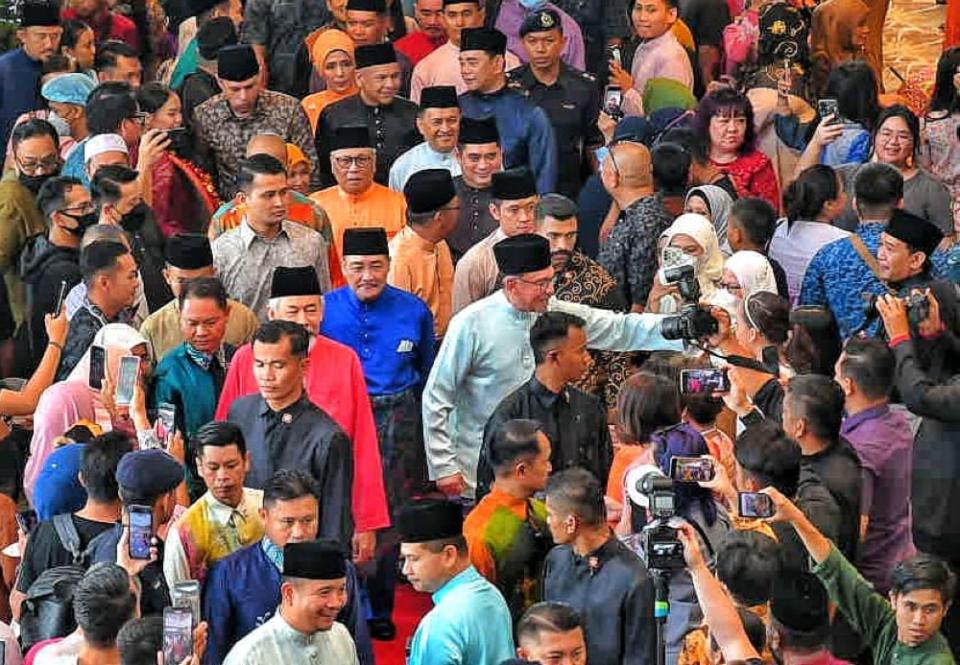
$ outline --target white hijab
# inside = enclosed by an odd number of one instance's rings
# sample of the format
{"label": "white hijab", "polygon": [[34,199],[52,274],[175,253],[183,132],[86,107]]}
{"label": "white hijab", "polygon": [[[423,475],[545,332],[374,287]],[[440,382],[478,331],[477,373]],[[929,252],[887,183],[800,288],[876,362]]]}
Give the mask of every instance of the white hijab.
{"label": "white hijab", "polygon": [[758,252],[750,250],[742,250],[734,253],[727,261],[724,267],[735,275],[742,289],[743,298],[755,292],[767,291],[778,295],[776,282],[772,267],[767,258]]}
{"label": "white hijab", "polygon": [[693,213],[687,213],[677,217],[673,224],[662,233],[660,239],[660,245],[661,249],[667,246],[675,235],[682,234],[690,237],[703,249],[703,253],[696,259],[696,266],[697,278],[700,285],[702,298],[710,298],[716,289],[716,284],[722,277],[724,258],[720,250],[716,231],[710,220],[701,215]]}

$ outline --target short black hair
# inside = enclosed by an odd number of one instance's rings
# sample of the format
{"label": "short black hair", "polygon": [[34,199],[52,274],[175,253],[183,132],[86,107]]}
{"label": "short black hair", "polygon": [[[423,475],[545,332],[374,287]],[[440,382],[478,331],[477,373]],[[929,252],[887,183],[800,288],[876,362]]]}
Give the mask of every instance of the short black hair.
{"label": "short black hair", "polygon": [[80,269],[85,284],[90,287],[94,279],[98,274],[115,270],[122,256],[130,254],[129,250],[123,245],[117,242],[107,241],[96,241],[83,248],[80,254]]}
{"label": "short black hair", "polygon": [[292,356],[300,358],[306,357],[309,340],[309,335],[305,327],[298,323],[282,320],[272,320],[261,324],[254,336],[254,343],[259,342],[263,344],[279,344],[283,338],[289,339]]}
{"label": "short black hair", "polygon": [[140,110],[147,113],[153,113],[162,108],[175,93],[167,86],[157,81],[152,81],[145,84],[138,89],[136,93],[136,97]]}
{"label": "short black hair", "polygon": [[62,209],[66,202],[67,193],[74,187],[84,187],[79,179],[68,176],[57,176],[48,179],[43,183],[37,195],[37,204],[49,226],[49,222],[52,215]]}
{"label": "short black hair", "polygon": [[11,133],[11,143],[14,153],[21,143],[29,139],[46,137],[52,140],[55,148],[59,148],[59,137],[56,129],[51,123],[46,120],[38,118],[32,118],[15,126]]}
{"label": "short black hair", "polygon": [[795,496],[798,488],[801,460],[801,451],[797,443],[788,437],[779,425],[768,419],[747,428],[737,439],[734,449],[735,458],[742,470],[762,487],[772,486],[789,498]]}
{"label": "short black hair", "polygon": [[896,104],[882,109],[876,117],[874,128],[874,142],[876,142],[876,137],[885,122],[893,118],[898,118],[902,120],[909,130],[913,144],[913,155],[915,159],[918,154],[921,146],[921,135],[920,122],[917,116],[906,106],[902,104]]}
{"label": "short black hair", "polygon": [[46,75],[54,73],[77,73],[77,67],[74,59],[61,53],[54,53],[42,61],[41,70],[41,78]]}
{"label": "short black hair", "polygon": [[557,341],[566,339],[569,333],[569,327],[584,329],[586,325],[585,320],[577,316],[563,312],[545,312],[538,317],[531,328],[529,335],[531,346],[533,350],[536,365],[542,364],[545,360],[550,345]]}
{"label": "short black hair", "polygon": [[275,175],[286,174],[286,169],[283,163],[273,156],[262,153],[258,153],[239,161],[236,179],[236,185],[238,189],[248,191],[251,187],[257,175]]}
{"label": "short black hair", "polygon": [[582,628],[583,622],[577,610],[567,603],[554,601],[547,601],[534,604],[523,613],[516,626],[517,643],[521,644],[528,641],[539,643],[541,633],[563,633]]}
{"label": "short black hair", "polygon": [[97,72],[101,72],[107,69],[117,67],[119,57],[138,59],[138,54],[134,49],[124,42],[119,40],[112,39],[103,42],[97,45],[94,63],[94,68]]}
{"label": "short black hair", "polygon": [[857,169],[853,187],[856,200],[857,211],[861,219],[877,219],[888,218],[896,208],[899,201],[903,198],[904,188],[904,180],[901,172],[891,165],[879,162],[867,162]]}
{"label": "short black hair", "polygon": [[157,659],[157,652],[163,650],[163,620],[161,615],[153,615],[128,621],[119,631],[116,641],[119,653],[121,665],[156,665]]}
{"label": "short black hair", "polygon": [[109,503],[117,500],[119,495],[119,486],[115,476],[122,457],[133,450],[133,444],[129,437],[117,431],[111,431],[97,437],[87,443],[82,455],[79,470],[88,498],[99,503]]}
{"label": "short black hair", "polygon": [[187,299],[201,300],[202,299],[213,299],[221,310],[226,310],[228,302],[228,296],[225,287],[219,278],[215,277],[199,277],[185,281],[178,297],[178,303],[181,309],[182,309]]}
{"label": "short black hair", "polygon": [[810,433],[819,438],[834,440],[838,437],[843,416],[844,396],[842,390],[833,378],[817,374],[803,374],[790,378],[783,400],[789,400],[793,417],[804,420]]}
{"label": "short black hair", "polygon": [[243,456],[248,451],[243,433],[239,426],[229,421],[211,421],[200,427],[193,436],[191,442],[191,447],[197,456],[202,456],[204,448],[208,446],[219,447],[224,447],[235,445]]}
{"label": "short black hair", "polygon": [[618,409],[619,427],[623,435],[633,443],[640,444],[650,443],[652,435],[658,430],[679,423],[681,415],[678,384],[661,376],[642,371],[631,376],[623,383],[618,398]]}
{"label": "short black hair", "polygon": [[490,465],[498,472],[506,471],[520,459],[530,459],[536,457],[539,453],[539,439],[538,434],[541,430],[541,426],[538,421],[526,419],[512,419],[503,423],[497,428],[491,441],[488,453]]}
{"label": "short black hair", "polygon": [[881,340],[873,338],[864,339],[852,337],[847,342],[844,348],[845,357],[840,367],[840,374],[844,377],[850,379],[865,396],[871,399],[880,399],[888,397],[893,389],[896,366],[896,360],[892,350]]}
{"label": "short black hair", "polygon": [[71,19],[62,22],[61,25],[63,29],[61,36],[60,45],[61,48],[75,48],[81,35],[88,30],[92,31],[92,28],[84,22],[78,19]]}
{"label": "short black hair", "polygon": [[891,591],[896,595],[906,594],[916,590],[927,589],[932,589],[939,592],[944,603],[950,602],[955,596],[956,577],[947,564],[939,558],[931,555],[920,553],[901,562],[894,567],[891,576]]}
{"label": "short black hair", "polygon": [[728,223],[735,224],[744,234],[750,243],[757,246],[766,247],[772,238],[777,226],[777,213],[767,200],[755,197],[741,198],[734,202],[728,217]]}
{"label": "short black hair", "polygon": [[135,616],[137,599],[131,590],[128,573],[116,563],[96,563],[86,572],[75,588],[72,604],[78,626],[83,630],[83,640],[95,648],[104,649],[114,646],[121,627]]}
{"label": "short black hair", "polygon": [[[98,85],[88,96],[85,106],[85,113],[89,134],[94,135],[119,133],[122,122],[127,119],[134,118],[138,111],[138,107],[133,88],[126,82],[108,81]],[[103,44],[98,49],[97,57],[100,57]]]}
{"label": "short black hair", "polygon": [[663,194],[677,196],[682,195],[686,192],[689,182],[689,172],[692,162],[691,153],[678,143],[668,142],[660,142],[651,149],[652,174],[654,185],[657,191]]}
{"label": "short black hair", "polygon": [[568,512],[576,515],[586,524],[590,526],[600,526],[606,521],[606,511],[604,499],[604,489],[599,480],[589,471],[583,468],[573,467],[559,472],[548,477],[545,493],[548,499],[559,504]]}
{"label": "short black hair", "polygon": [[282,469],[273,474],[264,486],[262,504],[265,509],[269,509],[276,503],[296,500],[310,495],[319,501],[319,494],[316,483],[313,477],[303,470]]}
{"label": "short black hair", "polygon": [[91,193],[94,201],[97,205],[117,203],[122,195],[122,186],[136,181],[139,176],[138,172],[126,166],[117,164],[110,164],[99,167],[91,180]]}
{"label": "short black hair", "polygon": [[733,530],[726,537],[717,552],[716,571],[717,577],[727,588],[738,603],[745,606],[753,606],[765,603],[770,599],[774,583],[781,570],[779,544],[767,535],[755,531]]}

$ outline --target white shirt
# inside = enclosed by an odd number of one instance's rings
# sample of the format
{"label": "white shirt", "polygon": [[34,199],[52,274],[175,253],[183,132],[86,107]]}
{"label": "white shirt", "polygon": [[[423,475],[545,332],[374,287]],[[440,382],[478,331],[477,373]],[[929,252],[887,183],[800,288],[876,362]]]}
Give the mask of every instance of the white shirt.
{"label": "white shirt", "polygon": [[395,161],[390,170],[389,177],[389,188],[401,193],[407,181],[413,174],[426,169],[447,169],[453,178],[461,175],[461,167],[458,161],[454,158],[452,150],[446,153],[439,152],[430,147],[427,142],[423,142],[405,152]]}
{"label": "white shirt", "polygon": [[33,661],[34,665],[77,665],[79,655],[84,643],[83,638],[78,629],[62,640],[44,647],[38,651]]}
{"label": "white shirt", "polygon": [[329,631],[320,631],[307,635],[290,626],[278,611],[273,617],[235,644],[223,662],[224,665],[359,665],[354,642],[345,626],[336,621]]}
{"label": "white shirt", "polygon": [[[435,86],[455,86],[458,95],[468,91],[462,78],[459,61],[460,48],[448,41],[419,62],[413,69],[410,99],[419,105],[421,92],[423,88]],[[520,60],[516,55],[508,51],[505,60],[505,70],[509,71],[521,65]]]}

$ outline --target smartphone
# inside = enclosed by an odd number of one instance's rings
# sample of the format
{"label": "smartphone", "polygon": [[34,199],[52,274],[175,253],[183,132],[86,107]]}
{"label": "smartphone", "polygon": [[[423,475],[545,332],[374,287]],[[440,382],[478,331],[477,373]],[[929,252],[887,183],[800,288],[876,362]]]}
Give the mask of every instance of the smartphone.
{"label": "smartphone", "polygon": [[622,56],[620,47],[615,46],[610,49],[610,57],[617,65],[622,67]]}
{"label": "smartphone", "polygon": [[618,120],[623,117],[623,113],[621,109],[622,99],[622,89],[618,86],[611,85],[606,87],[604,94],[603,105],[603,111],[613,118]]}
{"label": "smartphone", "polygon": [[102,387],[102,381],[105,374],[105,348],[98,345],[92,345],[90,349],[89,377],[88,381],[91,388],[99,391]]}
{"label": "smartphone", "polygon": [[826,98],[817,100],[817,110],[821,119],[825,119],[831,115],[835,118],[828,124],[836,124],[841,121],[837,99]]}
{"label": "smartphone", "polygon": [[193,629],[201,616],[200,583],[196,580],[184,580],[176,582],[171,590],[172,607],[183,607],[191,610],[193,622]]}
{"label": "smartphone", "polygon": [[21,532],[26,535],[30,535],[39,521],[36,511],[32,509],[16,512],[16,522]]}
{"label": "smartphone", "polygon": [[62,280],[55,308],[53,312],[54,317],[59,317],[62,311],[62,309],[67,292],[67,284],[66,280]]}
{"label": "smartphone", "polygon": [[192,612],[189,608],[181,607],[165,607],[163,614],[163,653],[165,665],[178,665],[188,658],[193,655],[193,642],[192,627],[193,623]]}
{"label": "smartphone", "polygon": [[675,481],[692,483],[712,480],[715,475],[715,471],[713,463],[711,459],[700,457],[685,457],[675,456],[671,458],[670,471],[671,478]]}
{"label": "smartphone", "polygon": [[767,494],[756,492],[738,492],[739,513],[741,517],[768,518],[772,517],[776,513],[772,500]]}
{"label": "smartphone", "polygon": [[152,509],[148,506],[132,505],[128,507],[129,525],[129,556],[133,559],[145,560],[150,558],[151,543],[153,536],[153,524]]}
{"label": "smartphone", "polygon": [[128,405],[132,403],[134,388],[139,375],[140,367],[140,359],[136,356],[123,356],[121,359],[118,376],[115,400],[117,405]]}
{"label": "smartphone", "polygon": [[0,640],[0,665],[5,665],[6,661],[6,640]]}
{"label": "smartphone", "polygon": [[188,146],[190,141],[189,130],[185,127],[178,127],[165,130],[167,136],[170,142],[167,149],[176,152],[183,152]]}
{"label": "smartphone", "polygon": [[158,404],[157,419],[155,423],[157,438],[164,443],[164,447],[168,445],[176,430],[176,406],[168,402],[162,402]]}
{"label": "smartphone", "polygon": [[680,388],[682,394],[707,394],[729,392],[731,387],[727,370],[716,368],[693,369],[680,370]]}

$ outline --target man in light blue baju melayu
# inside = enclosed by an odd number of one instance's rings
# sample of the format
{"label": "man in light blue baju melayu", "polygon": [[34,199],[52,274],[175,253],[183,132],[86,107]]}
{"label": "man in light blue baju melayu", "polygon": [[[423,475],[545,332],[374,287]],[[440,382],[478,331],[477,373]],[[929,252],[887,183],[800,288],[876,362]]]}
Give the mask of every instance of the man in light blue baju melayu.
{"label": "man in light blue baju melayu", "polygon": [[401,536],[401,555],[404,561],[403,572],[416,591],[431,593],[434,607],[420,622],[410,644],[407,665],[497,665],[514,656],[511,616],[505,600],[498,589],[488,581],[471,565],[466,541],[463,535],[463,513],[461,504],[443,500],[427,499],[409,503],[398,514],[396,524]]}
{"label": "man in light blue baju melayu", "polygon": [[461,175],[461,167],[453,152],[458,143],[459,127],[461,116],[455,86],[434,86],[423,89],[416,122],[418,130],[423,136],[425,140],[402,154],[392,165],[389,175],[389,188],[402,193],[407,180],[415,173],[428,169],[447,169],[455,177]]}
{"label": "man in light blue baju melayu", "polygon": [[529,379],[536,368],[528,334],[539,314],[545,311],[564,311],[586,320],[587,346],[592,349],[619,351],[646,350],[682,350],[681,340],[665,340],[659,330],[663,316],[648,314],[622,314],[552,298],[554,269],[551,265],[549,243],[544,237],[531,234],[522,234],[501,241],[494,246],[495,257],[502,277],[503,289],[472,304],[453,317],[434,363],[423,394],[424,435],[429,476],[445,494],[473,498],[477,465],[485,424],[500,401]]}

